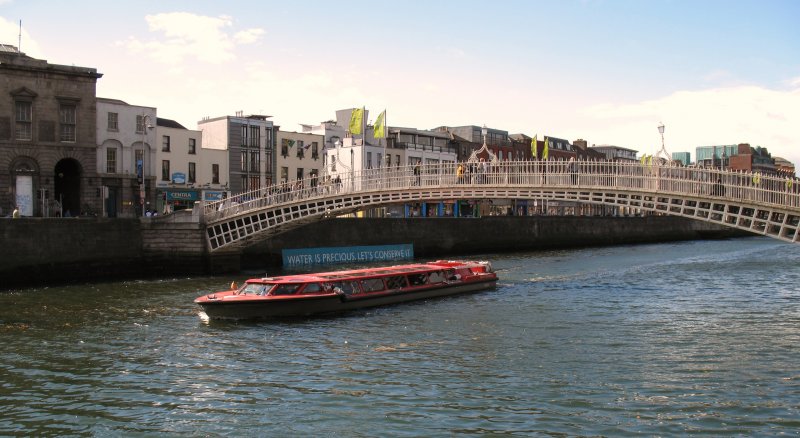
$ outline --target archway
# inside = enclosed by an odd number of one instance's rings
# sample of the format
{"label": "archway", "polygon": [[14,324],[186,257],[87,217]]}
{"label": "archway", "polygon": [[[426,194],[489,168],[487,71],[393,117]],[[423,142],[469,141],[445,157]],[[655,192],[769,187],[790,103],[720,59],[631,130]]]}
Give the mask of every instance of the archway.
{"label": "archway", "polygon": [[54,190],[55,200],[61,203],[62,209],[64,216],[76,216],[80,215],[80,207],[81,203],[80,194],[80,184],[81,168],[79,163],[73,159],[64,159],[56,163],[54,181]]}

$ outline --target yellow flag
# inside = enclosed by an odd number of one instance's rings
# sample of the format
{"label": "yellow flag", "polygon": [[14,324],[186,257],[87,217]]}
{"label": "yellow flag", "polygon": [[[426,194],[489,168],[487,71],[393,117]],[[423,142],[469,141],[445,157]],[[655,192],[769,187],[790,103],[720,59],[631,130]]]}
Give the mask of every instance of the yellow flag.
{"label": "yellow flag", "polygon": [[533,158],[537,158],[537,152],[538,154],[537,148],[538,150],[537,143],[537,135],[534,135],[531,142],[531,150]]}
{"label": "yellow flag", "polygon": [[362,129],[364,110],[363,108],[359,109],[357,108],[352,110],[350,123],[349,124],[349,130],[351,134],[362,134]]}
{"label": "yellow flag", "polygon": [[385,126],[385,122],[386,110],[379,114],[374,125],[374,138],[386,138]]}
{"label": "yellow flag", "polygon": [[543,148],[542,158],[543,160],[547,160],[549,157],[549,138],[547,137],[545,137],[544,150]]}

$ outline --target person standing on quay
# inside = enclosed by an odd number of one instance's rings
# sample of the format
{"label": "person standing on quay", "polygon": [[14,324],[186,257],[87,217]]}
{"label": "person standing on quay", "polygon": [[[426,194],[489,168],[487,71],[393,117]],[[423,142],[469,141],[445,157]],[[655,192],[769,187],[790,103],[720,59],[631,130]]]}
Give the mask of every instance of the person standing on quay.
{"label": "person standing on quay", "polygon": [[19,209],[16,207],[15,207],[12,214],[12,218],[17,219],[19,219],[21,216]]}

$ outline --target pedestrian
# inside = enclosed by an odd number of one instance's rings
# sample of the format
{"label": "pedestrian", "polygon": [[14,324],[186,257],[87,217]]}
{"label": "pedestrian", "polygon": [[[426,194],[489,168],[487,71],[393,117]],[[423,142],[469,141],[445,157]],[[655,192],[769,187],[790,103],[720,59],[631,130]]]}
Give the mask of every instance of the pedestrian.
{"label": "pedestrian", "polygon": [[577,184],[577,162],[576,162],[574,157],[570,157],[570,159],[568,165],[568,170],[571,175],[572,186]]}
{"label": "pedestrian", "polygon": [[12,218],[17,219],[21,217],[21,215],[19,209],[16,207],[15,207],[12,213]]}
{"label": "pedestrian", "polygon": [[458,184],[462,184],[464,179],[464,169],[463,164],[459,163],[457,167],[456,173],[457,177],[457,182]]}
{"label": "pedestrian", "polygon": [[415,177],[415,185],[419,186],[420,184],[421,186],[421,171],[420,166],[418,161],[413,168],[413,173]]}

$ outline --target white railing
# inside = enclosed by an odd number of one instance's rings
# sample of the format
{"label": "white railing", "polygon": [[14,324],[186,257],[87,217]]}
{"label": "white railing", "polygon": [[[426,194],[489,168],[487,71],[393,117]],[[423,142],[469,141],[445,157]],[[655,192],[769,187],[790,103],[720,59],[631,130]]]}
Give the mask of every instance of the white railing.
{"label": "white railing", "polygon": [[[800,180],[754,173],[676,166],[645,165],[634,162],[586,161],[505,161],[484,166],[480,163],[446,163],[421,165],[417,174],[412,166],[370,169],[317,178],[309,178],[284,184],[278,184],[239,194],[224,200],[204,204],[204,213],[208,221],[220,220],[244,212],[281,204],[345,194],[400,191],[419,188],[452,188],[467,185],[485,185],[498,187],[553,188],[567,188],[585,190],[609,189],[653,195],[675,195],[712,200],[721,200],[797,210],[800,206]],[[458,165],[463,166],[464,172],[462,177],[457,176]]]}

